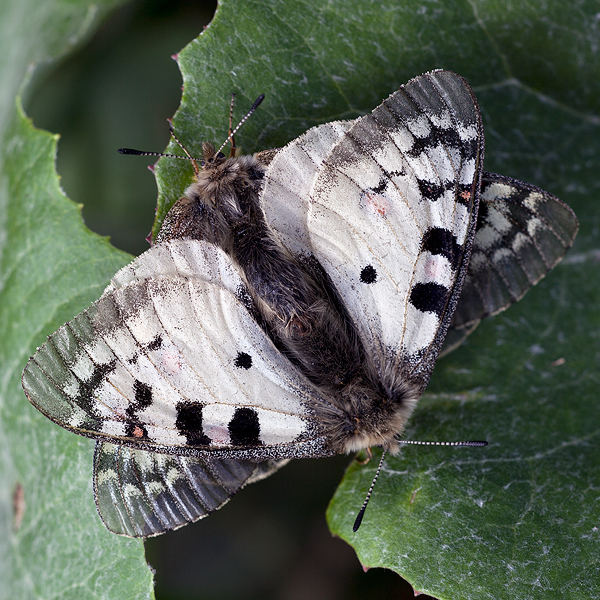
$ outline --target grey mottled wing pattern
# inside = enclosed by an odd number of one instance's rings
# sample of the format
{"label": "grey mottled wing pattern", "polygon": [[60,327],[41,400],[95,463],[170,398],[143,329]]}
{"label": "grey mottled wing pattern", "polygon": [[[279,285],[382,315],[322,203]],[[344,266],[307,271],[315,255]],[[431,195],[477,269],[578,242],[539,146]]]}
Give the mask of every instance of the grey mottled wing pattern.
{"label": "grey mottled wing pattern", "polygon": [[231,459],[207,459],[154,453],[119,445],[97,442],[94,459],[94,491],[97,508],[104,523],[109,530],[115,533],[132,537],[145,537],[154,536],[198,520],[223,506],[234,494],[247,484],[267,476],[285,464],[287,460],[255,462]]}
{"label": "grey mottled wing pattern", "polygon": [[482,179],[481,198],[476,232],[468,270],[444,346],[444,352],[451,350],[462,342],[467,335],[473,331],[482,318],[499,313],[523,297],[527,290],[541,280],[563,257],[574,241],[578,228],[578,221],[573,211],[553,195],[529,184],[505,176],[484,172]]}

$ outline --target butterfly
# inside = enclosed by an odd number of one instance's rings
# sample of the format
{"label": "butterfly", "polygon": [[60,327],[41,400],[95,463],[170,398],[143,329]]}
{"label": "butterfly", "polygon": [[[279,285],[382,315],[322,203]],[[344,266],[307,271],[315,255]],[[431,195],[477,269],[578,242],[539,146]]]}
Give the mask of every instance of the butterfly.
{"label": "butterfly", "polygon": [[366,117],[316,126],[283,148],[229,159],[207,142],[193,183],[168,213],[153,247],[117,273],[99,300],[51,335],[28,362],[21,381],[29,401],[52,421],[74,432],[97,440],[94,461],[94,493],[101,518],[110,531],[134,537],[149,537],[196,520],[221,507],[240,487],[269,475],[292,458],[327,456],[380,446],[387,452],[397,453],[405,424],[426,387],[439,354],[459,344],[485,316],[495,314],[517,300],[555,266],[573,242],[579,223],[570,208],[552,195],[526,183],[483,171],[484,137],[480,110],[468,82],[452,71],[433,71],[410,80]]}

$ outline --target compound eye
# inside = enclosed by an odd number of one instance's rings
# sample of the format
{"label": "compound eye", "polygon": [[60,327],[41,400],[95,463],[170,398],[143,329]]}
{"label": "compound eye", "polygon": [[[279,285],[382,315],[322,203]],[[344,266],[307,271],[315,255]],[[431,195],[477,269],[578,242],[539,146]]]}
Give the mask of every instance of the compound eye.
{"label": "compound eye", "polygon": [[224,159],[225,157],[225,155],[221,152],[219,152],[216,156],[217,159]]}

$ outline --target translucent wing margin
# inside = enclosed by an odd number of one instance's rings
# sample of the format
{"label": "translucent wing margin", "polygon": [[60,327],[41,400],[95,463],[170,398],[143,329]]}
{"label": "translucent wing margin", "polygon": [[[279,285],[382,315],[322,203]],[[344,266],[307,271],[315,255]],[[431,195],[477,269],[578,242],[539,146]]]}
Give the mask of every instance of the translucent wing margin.
{"label": "translucent wing margin", "polygon": [[287,460],[256,462],[228,459],[210,459],[167,455],[130,448],[126,446],[97,442],[94,459],[94,493],[98,511],[106,527],[114,533],[131,537],[148,537],[157,535],[200,519],[223,506],[234,494],[247,484],[268,476],[285,464]]}
{"label": "translucent wing margin", "polygon": [[563,257],[574,241],[578,228],[578,221],[573,211],[553,195],[529,184],[505,176],[484,172],[482,179],[481,196],[477,226],[470,263],[456,310],[453,317],[444,348],[445,352],[454,347],[471,332],[482,318],[499,313],[523,297],[529,288],[538,283]]}

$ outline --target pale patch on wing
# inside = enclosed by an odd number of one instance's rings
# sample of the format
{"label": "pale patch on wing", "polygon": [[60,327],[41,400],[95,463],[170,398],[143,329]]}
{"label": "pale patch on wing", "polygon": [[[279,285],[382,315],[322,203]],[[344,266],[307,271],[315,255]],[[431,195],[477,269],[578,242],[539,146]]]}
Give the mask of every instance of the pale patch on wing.
{"label": "pale patch on wing", "polygon": [[[429,118],[424,115],[418,115],[415,119],[406,119],[406,129],[416,137],[425,138],[429,136],[431,132],[431,122]],[[412,138],[410,138],[410,144],[404,149],[408,150],[412,145]],[[401,132],[394,132],[394,135],[401,135]]]}
{"label": "pale patch on wing", "polygon": [[451,264],[447,257],[426,251],[421,253],[418,257],[415,269],[415,277],[412,283],[437,283],[449,289],[452,285],[455,274]]}
{"label": "pale patch on wing", "polygon": [[481,199],[485,201],[490,201],[492,202],[509,199],[514,191],[513,187],[505,183],[492,182],[485,186],[485,188],[482,187]]}
{"label": "pale patch on wing", "polygon": [[264,212],[266,221],[275,232],[286,248],[296,255],[312,255],[306,221],[307,205],[312,182],[322,164],[324,158],[352,123],[339,121],[321,125],[313,128],[291,142],[277,153],[270,164],[265,175],[263,189],[261,193],[261,206]]}
{"label": "pale patch on wing", "polygon": [[259,419],[261,427],[260,432],[260,439],[263,444],[270,445],[275,445],[284,443],[290,440],[295,439],[304,432],[307,432],[306,421],[296,415],[273,411],[269,412],[259,409],[257,409]]}
{"label": "pale patch on wing", "polygon": [[414,307],[411,303],[407,303],[406,319],[410,324],[410,335],[406,335],[403,347],[406,354],[410,356],[418,354],[421,350],[429,345],[434,338],[439,326],[439,318],[435,313],[429,312],[424,312]]}
{"label": "pale patch on wing", "polygon": [[231,445],[231,441],[228,426],[234,415],[235,411],[235,406],[231,405],[217,404],[208,404],[203,411],[203,431],[211,440],[214,446],[218,446],[225,447]]}
{"label": "pale patch on wing", "polygon": [[540,219],[536,218],[531,218],[527,224],[527,232],[531,237],[535,237],[539,231],[543,229],[543,225]]}

